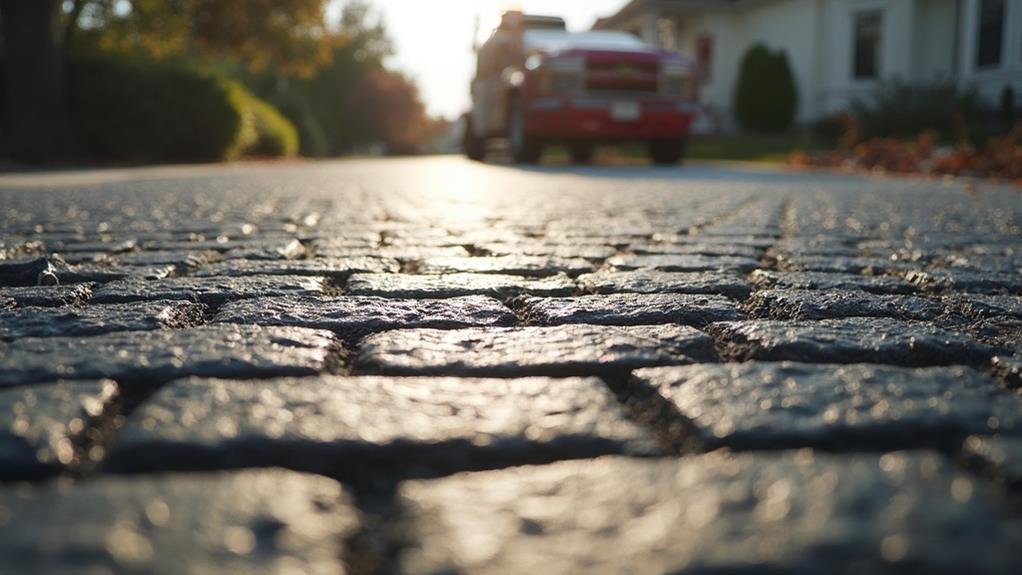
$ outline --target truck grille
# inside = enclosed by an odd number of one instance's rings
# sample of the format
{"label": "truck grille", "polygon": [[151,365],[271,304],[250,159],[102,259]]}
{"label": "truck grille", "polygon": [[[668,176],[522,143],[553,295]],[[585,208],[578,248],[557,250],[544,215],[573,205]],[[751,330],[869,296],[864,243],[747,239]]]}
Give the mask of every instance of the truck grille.
{"label": "truck grille", "polygon": [[658,75],[658,65],[654,63],[617,63],[589,62],[587,68],[586,91],[590,93],[613,92],[625,92],[654,93],[659,90]]}

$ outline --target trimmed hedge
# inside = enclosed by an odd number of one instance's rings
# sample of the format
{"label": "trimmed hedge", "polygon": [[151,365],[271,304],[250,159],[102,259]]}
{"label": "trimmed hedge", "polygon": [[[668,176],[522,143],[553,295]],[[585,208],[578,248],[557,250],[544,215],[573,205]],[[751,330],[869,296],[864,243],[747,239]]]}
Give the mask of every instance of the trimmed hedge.
{"label": "trimmed hedge", "polygon": [[756,44],[748,49],[741,62],[734,106],[737,119],[742,128],[748,131],[768,133],[781,133],[790,129],[794,121],[798,103],[798,97],[794,78],[786,54],[782,49],[772,53],[764,44]]}
{"label": "trimmed hedge", "polygon": [[248,153],[262,156],[294,154],[298,147],[297,134],[293,125],[271,106],[249,94],[238,84],[211,73],[178,64],[128,60],[112,57],[89,57],[70,60],[68,67],[68,90],[73,132],[81,157],[96,161],[137,162],[200,162],[233,159]]}
{"label": "trimmed hedge", "polygon": [[241,140],[241,150],[243,154],[255,156],[279,156],[288,157],[295,156],[299,149],[299,137],[296,127],[274,107],[268,103],[245,92],[243,96],[245,105],[243,134]]}
{"label": "trimmed hedge", "polygon": [[134,61],[105,57],[73,59],[68,65],[68,84],[73,133],[81,154],[88,159],[103,161],[217,161],[227,159],[237,154],[242,135],[244,103],[243,94],[221,78],[179,65]]}

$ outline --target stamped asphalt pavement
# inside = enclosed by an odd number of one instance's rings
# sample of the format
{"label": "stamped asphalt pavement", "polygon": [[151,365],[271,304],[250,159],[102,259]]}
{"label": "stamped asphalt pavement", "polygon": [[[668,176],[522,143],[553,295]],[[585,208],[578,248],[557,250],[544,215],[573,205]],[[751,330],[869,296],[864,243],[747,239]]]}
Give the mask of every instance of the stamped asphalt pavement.
{"label": "stamped asphalt pavement", "polygon": [[436,158],[101,170],[0,176],[0,573],[778,573],[1022,573],[1022,192],[981,184],[797,174],[723,167],[512,167]]}

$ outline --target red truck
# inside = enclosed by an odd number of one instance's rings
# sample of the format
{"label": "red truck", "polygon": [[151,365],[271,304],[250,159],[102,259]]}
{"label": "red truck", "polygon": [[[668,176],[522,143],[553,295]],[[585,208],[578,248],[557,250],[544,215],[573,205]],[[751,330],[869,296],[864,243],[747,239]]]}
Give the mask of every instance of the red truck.
{"label": "red truck", "polygon": [[507,12],[500,25],[477,51],[477,72],[471,86],[473,109],[465,116],[464,151],[471,160],[485,160],[487,140],[506,137],[514,162],[537,163],[546,144],[565,144],[574,163],[590,163],[596,143],[645,142],[654,164],[676,164],[684,157],[686,139],[695,108],[695,76],[692,64],[677,54],[666,52],[644,43],[631,34],[610,31],[568,32],[562,18]]}

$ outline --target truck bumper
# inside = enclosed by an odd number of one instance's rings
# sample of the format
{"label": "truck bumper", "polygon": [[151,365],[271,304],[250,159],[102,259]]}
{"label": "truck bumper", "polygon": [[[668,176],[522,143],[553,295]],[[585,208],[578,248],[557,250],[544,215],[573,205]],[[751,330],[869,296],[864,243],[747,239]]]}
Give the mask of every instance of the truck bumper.
{"label": "truck bumper", "polygon": [[[527,134],[533,137],[552,140],[617,141],[685,138],[694,116],[695,108],[693,103],[675,99],[639,99],[577,96],[563,97],[537,98],[528,103],[525,121]],[[615,113],[615,108],[625,102],[624,108],[639,106],[638,116],[623,116]]]}

